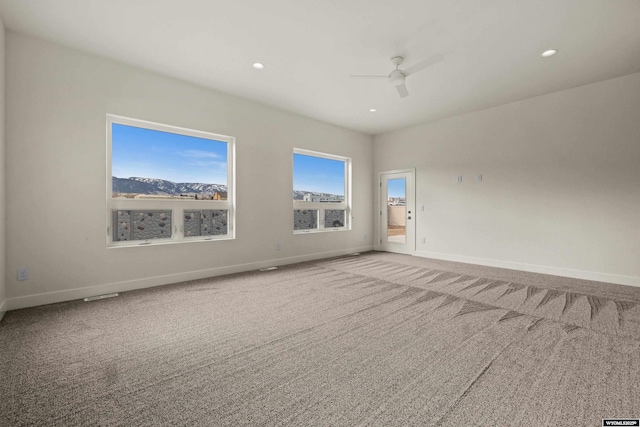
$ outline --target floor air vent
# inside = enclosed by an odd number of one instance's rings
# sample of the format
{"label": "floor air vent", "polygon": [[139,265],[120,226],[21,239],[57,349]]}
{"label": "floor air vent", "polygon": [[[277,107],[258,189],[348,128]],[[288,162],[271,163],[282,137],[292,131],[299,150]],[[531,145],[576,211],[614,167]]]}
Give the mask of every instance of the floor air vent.
{"label": "floor air vent", "polygon": [[109,293],[111,294],[107,294],[95,296],[84,298],[85,303],[86,302],[104,299],[109,298],[117,297],[120,294],[116,293]]}

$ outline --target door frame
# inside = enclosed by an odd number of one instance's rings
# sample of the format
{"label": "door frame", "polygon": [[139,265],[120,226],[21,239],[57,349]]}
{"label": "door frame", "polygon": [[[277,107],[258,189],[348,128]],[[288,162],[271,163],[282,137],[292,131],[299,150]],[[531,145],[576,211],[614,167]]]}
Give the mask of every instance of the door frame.
{"label": "door frame", "polygon": [[[403,253],[414,255],[416,250],[416,237],[417,233],[415,204],[416,188],[416,168],[401,169],[382,171],[378,173],[378,188],[376,200],[376,208],[377,224],[375,236],[374,250]],[[382,194],[382,187],[383,175],[397,174],[400,173],[407,173],[410,175],[411,185],[407,184],[407,192],[406,196],[407,200],[407,211],[411,211],[411,221],[413,221],[413,225],[411,228],[412,234],[409,233],[409,227],[407,227],[406,242],[406,250],[398,251],[390,251],[386,244],[382,243],[383,217],[382,213],[383,205],[383,199],[387,199]],[[385,205],[386,207],[386,200],[384,200]]]}

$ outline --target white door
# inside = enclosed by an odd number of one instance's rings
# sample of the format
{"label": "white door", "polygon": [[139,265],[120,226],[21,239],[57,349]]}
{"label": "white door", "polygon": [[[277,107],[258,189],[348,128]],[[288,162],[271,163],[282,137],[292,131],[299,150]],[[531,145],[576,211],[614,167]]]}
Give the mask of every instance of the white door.
{"label": "white door", "polygon": [[385,251],[412,254],[415,250],[415,217],[414,194],[414,174],[413,170],[402,171],[384,172],[380,174],[380,248]]}

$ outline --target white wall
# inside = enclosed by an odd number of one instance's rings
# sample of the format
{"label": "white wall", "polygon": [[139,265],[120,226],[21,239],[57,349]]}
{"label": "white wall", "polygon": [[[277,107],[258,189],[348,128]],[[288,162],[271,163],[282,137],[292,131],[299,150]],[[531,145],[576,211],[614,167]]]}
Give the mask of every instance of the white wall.
{"label": "white wall", "polygon": [[5,234],[5,138],[5,44],[5,31],[3,22],[0,16],[0,321],[6,310],[6,280],[5,261],[6,257]]}
{"label": "white wall", "polygon": [[[370,249],[372,244],[372,137],[266,107],[252,102],[7,31],[7,176],[7,270],[12,272],[21,267],[29,267],[29,281],[17,282],[13,274],[8,275],[7,290],[9,309],[146,286],[176,282],[183,280]],[[106,164],[105,117],[107,113],[235,136],[237,157],[237,240],[107,249],[105,244],[106,186]],[[353,158],[353,231],[297,235],[292,234],[292,151],[294,146]],[[276,243],[282,244],[279,253],[275,248]]]}
{"label": "white wall", "polygon": [[[417,255],[627,284],[640,285],[640,73],[615,79],[387,133],[374,137],[374,168],[376,175],[379,171],[416,167]],[[454,182],[457,175],[463,175],[463,183]],[[482,182],[475,181],[475,174],[483,174]]]}

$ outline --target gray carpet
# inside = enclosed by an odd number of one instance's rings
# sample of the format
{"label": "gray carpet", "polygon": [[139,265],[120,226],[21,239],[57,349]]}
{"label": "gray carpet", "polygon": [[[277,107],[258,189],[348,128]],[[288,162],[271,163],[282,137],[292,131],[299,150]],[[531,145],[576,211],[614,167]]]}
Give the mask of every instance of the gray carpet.
{"label": "gray carpet", "polygon": [[599,426],[603,417],[640,417],[640,289],[381,253],[372,253],[290,266],[275,271],[239,274],[125,293],[117,298],[88,303],[77,301],[8,312],[0,325],[0,426],[34,425],[49,426],[111,425],[312,426]]}

